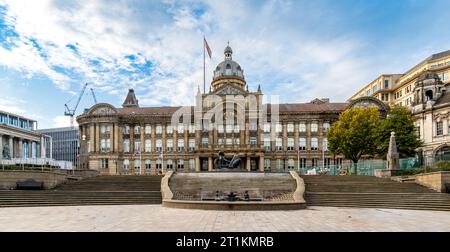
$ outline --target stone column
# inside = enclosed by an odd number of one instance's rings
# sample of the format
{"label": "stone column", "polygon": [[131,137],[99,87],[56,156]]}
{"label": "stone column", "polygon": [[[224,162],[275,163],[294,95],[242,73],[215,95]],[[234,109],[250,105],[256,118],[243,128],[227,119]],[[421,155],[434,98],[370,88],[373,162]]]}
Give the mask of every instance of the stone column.
{"label": "stone column", "polygon": [[260,156],[259,163],[259,171],[264,172],[264,156],[262,156],[264,155]]}
{"label": "stone column", "polygon": [[208,157],[208,171],[212,171],[213,167],[213,164],[212,157]]}
{"label": "stone column", "polygon": [[95,152],[95,128],[94,124],[91,124],[89,127],[89,151],[91,152]]}
{"label": "stone column", "polygon": [[201,166],[200,162],[200,158],[201,157],[197,156],[195,158],[195,170],[196,172],[200,172],[201,168],[200,170],[200,164]]}
{"label": "stone column", "polygon": [[41,158],[45,158],[46,157],[45,150],[45,140],[43,136],[41,136],[40,149],[40,156]]}
{"label": "stone column", "polygon": [[93,151],[98,152],[100,152],[101,145],[100,144],[100,128],[98,124],[95,124],[95,150]]}
{"label": "stone column", "polygon": [[9,136],[9,144],[10,154],[10,158],[15,158],[14,153],[15,155],[14,150],[14,144],[13,137],[11,136]]}
{"label": "stone column", "polygon": [[33,147],[32,149],[33,142],[32,141],[28,141],[28,158],[32,158],[33,156],[32,157],[32,153]]}
{"label": "stone column", "polygon": [[0,162],[3,158],[3,136],[4,135],[0,134]]}
{"label": "stone column", "polygon": [[251,159],[248,155],[246,161],[246,167],[247,171],[249,171],[250,173],[251,169]]}
{"label": "stone column", "polygon": [[22,158],[20,159],[24,158],[23,140],[22,138],[19,138],[18,143],[18,158]]}
{"label": "stone column", "polygon": [[115,133],[115,128],[118,127],[114,124],[111,124],[110,137],[110,152],[112,153],[116,152],[115,141],[116,138]]}
{"label": "stone column", "polygon": [[53,140],[50,136],[49,142],[50,146],[49,147],[49,158],[52,159],[53,157]]}
{"label": "stone column", "polygon": [[141,175],[145,175],[145,159],[146,159],[144,154],[145,152],[145,125],[140,125],[140,143],[141,141],[140,150],[140,157],[139,157],[141,160],[141,167],[140,173]]}

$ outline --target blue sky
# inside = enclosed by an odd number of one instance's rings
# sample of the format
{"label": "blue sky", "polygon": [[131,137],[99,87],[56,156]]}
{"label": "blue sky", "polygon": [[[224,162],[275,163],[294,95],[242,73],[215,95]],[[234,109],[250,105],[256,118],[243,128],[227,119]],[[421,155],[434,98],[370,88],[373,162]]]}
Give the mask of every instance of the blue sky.
{"label": "blue sky", "polygon": [[[344,101],[368,82],[383,73],[402,73],[431,54],[450,49],[450,16],[445,14],[450,10],[450,1],[441,0],[376,0],[304,1],[300,0],[246,1],[237,0],[225,1],[138,1],[116,1],[0,0],[0,110],[5,110],[38,120],[40,128],[65,126],[69,124],[68,118],[63,116],[65,103],[71,99],[69,106],[73,105],[84,83],[88,82],[95,91],[98,101],[120,106],[129,88],[134,88],[142,106],[171,105],[192,105],[198,85],[202,85],[202,39],[205,34],[213,53],[212,59],[206,62],[206,80],[210,83],[213,68],[223,59],[223,50],[228,40],[234,52],[233,59],[241,64],[250,89],[256,90],[259,83],[265,95],[279,95],[281,102],[307,102],[317,97],[327,97],[336,102]],[[77,113],[94,104],[90,93],[86,91]]]}

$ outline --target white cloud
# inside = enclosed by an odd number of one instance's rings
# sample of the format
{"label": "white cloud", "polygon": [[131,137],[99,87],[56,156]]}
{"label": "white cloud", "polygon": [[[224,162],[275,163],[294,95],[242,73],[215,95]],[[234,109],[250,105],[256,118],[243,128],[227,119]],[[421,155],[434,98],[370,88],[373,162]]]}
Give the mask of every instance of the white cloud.
{"label": "white cloud", "polygon": [[23,107],[26,102],[20,99],[9,97],[2,97],[0,100],[0,110],[15,114],[24,115],[22,114],[26,113],[26,109]]}
{"label": "white cloud", "polygon": [[[71,126],[70,121],[70,117],[66,116],[57,116],[52,119],[53,122],[52,127],[58,128],[61,127],[67,127]],[[75,119],[74,121],[74,126],[77,127],[78,125]]]}
{"label": "white cloud", "polygon": [[[8,8],[7,17],[20,37],[11,51],[0,46],[0,64],[31,74],[42,74],[51,78],[58,87],[69,92],[79,89],[78,85],[87,81],[94,82],[95,89],[117,96],[119,105],[129,88],[134,87],[142,105],[183,105],[192,104],[198,85],[203,85],[202,60],[202,40],[205,33],[213,51],[213,59],[207,62],[207,88],[212,74],[212,70],[223,58],[223,49],[229,39],[235,52],[234,57],[243,67],[250,86],[254,88],[260,83],[265,94],[281,94],[281,101],[303,102],[319,96],[329,96],[335,100],[343,101],[361,85],[360,81],[367,76],[365,71],[354,71],[363,69],[366,62],[359,59],[351,53],[362,44],[355,37],[338,37],[330,41],[310,34],[295,23],[302,21],[285,18],[296,14],[290,1],[271,1],[255,4],[244,1],[177,2],[168,0],[161,3],[134,2],[137,7],[121,1],[38,1],[10,0],[4,2]],[[40,45],[40,51],[30,43],[32,38]],[[338,92],[329,92],[330,86],[338,88]],[[134,62],[125,57],[129,55],[136,56]],[[75,52],[66,45],[73,45],[77,48]],[[147,61],[151,61],[151,66],[144,66]]]}

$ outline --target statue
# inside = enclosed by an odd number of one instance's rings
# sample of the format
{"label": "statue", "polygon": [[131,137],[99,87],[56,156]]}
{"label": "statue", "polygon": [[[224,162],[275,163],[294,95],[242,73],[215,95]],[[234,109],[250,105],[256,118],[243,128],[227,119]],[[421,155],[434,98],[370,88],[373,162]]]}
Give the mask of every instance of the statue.
{"label": "statue", "polygon": [[3,148],[2,152],[2,156],[3,158],[8,160],[11,159],[10,152],[10,150],[9,145],[5,145]]}
{"label": "statue", "polygon": [[241,159],[237,156],[235,154],[231,160],[225,158],[224,152],[223,151],[219,151],[218,157],[214,160],[214,166],[216,169],[220,169],[224,168],[233,169],[239,168],[240,166]]}

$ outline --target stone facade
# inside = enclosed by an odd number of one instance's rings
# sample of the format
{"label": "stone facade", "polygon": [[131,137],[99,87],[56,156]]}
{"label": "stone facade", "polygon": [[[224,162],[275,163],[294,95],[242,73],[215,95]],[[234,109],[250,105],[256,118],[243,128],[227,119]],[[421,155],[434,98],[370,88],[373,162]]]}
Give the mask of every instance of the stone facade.
{"label": "stone facade", "polygon": [[438,160],[450,160],[450,93],[447,89],[450,84],[450,50],[432,55],[415,66],[403,74],[398,74],[382,75],[364,87],[348,100],[352,103],[358,100],[363,100],[369,98],[378,100],[386,104],[386,106],[403,106],[410,108],[416,119],[416,125],[417,133],[424,144],[422,149],[418,150],[419,156],[423,165],[431,166]]}
{"label": "stone facade", "polygon": [[121,109],[108,104],[97,104],[77,118],[80,132],[80,168],[98,170],[103,174],[113,175],[120,174],[156,174],[171,170],[189,172],[214,171],[213,162],[220,150],[224,151],[226,156],[237,155],[241,158],[241,170],[256,171],[274,171],[282,169],[290,169],[339,165],[343,165],[344,161],[342,156],[334,156],[326,150],[326,131],[348,105],[347,103],[330,103],[328,99],[316,99],[308,103],[286,104],[262,104],[263,94],[260,87],[255,91],[249,91],[240,65],[232,59],[231,47],[225,49],[225,59],[215,69],[209,92],[203,94],[198,91],[195,106],[179,107],[140,107],[134,91],[130,89]]}

